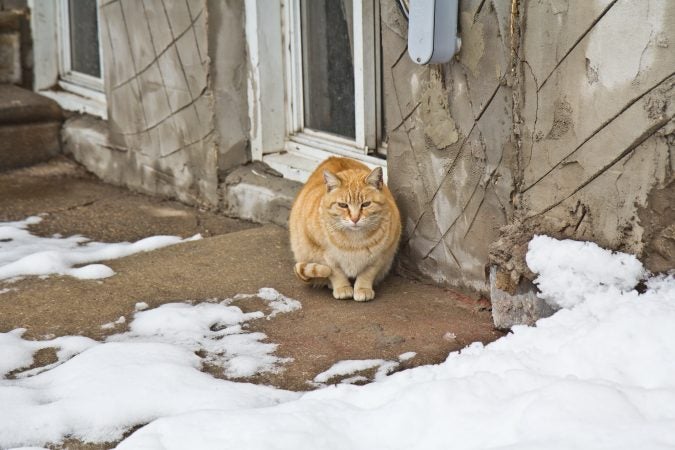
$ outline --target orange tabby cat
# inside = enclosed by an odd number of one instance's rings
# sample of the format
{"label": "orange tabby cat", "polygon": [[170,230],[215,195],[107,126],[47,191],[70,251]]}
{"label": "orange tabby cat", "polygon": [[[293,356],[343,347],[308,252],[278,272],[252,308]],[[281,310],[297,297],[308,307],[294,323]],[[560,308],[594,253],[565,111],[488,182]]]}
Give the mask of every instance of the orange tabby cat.
{"label": "orange tabby cat", "polygon": [[[391,267],[398,245],[401,228],[399,211],[389,190],[383,182],[382,168],[371,170],[362,163],[346,158],[331,157],[322,163],[312,174],[296,198],[291,211],[289,223],[291,246],[296,260],[295,273],[303,281],[321,285],[330,284],[336,299],[353,299],[357,301],[367,301],[374,298],[373,284],[382,280]],[[349,279],[356,279],[353,288]]]}

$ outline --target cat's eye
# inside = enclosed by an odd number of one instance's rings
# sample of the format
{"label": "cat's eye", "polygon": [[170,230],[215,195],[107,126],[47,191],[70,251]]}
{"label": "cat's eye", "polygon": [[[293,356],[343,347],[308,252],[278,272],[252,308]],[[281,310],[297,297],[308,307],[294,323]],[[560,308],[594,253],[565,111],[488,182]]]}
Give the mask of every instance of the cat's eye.
{"label": "cat's eye", "polygon": [[364,208],[370,206],[371,202],[369,201],[362,203],[361,207]]}
{"label": "cat's eye", "polygon": [[348,204],[346,203],[338,203],[338,206],[341,208],[348,208]]}

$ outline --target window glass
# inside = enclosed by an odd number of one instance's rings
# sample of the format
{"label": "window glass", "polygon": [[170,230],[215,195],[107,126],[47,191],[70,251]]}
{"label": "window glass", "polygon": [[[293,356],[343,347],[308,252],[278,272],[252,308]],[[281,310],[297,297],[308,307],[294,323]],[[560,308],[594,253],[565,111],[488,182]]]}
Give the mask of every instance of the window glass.
{"label": "window glass", "polygon": [[101,72],[99,52],[98,27],[97,6],[97,0],[69,0],[68,11],[69,15],[70,35],[71,70],[89,75],[97,78],[101,78]]}
{"label": "window glass", "polygon": [[305,126],[314,130],[327,132],[351,138],[355,137],[354,69],[353,64],[353,39],[352,0],[303,0],[302,5],[303,89],[304,117]]}

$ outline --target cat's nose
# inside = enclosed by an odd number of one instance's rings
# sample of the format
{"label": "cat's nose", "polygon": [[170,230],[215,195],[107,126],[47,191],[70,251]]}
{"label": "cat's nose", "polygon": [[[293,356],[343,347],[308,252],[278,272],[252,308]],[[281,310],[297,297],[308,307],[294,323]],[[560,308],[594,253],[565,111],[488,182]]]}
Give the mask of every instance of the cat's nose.
{"label": "cat's nose", "polygon": [[361,216],[355,216],[357,217],[350,216],[351,221],[355,224],[359,221],[360,217]]}

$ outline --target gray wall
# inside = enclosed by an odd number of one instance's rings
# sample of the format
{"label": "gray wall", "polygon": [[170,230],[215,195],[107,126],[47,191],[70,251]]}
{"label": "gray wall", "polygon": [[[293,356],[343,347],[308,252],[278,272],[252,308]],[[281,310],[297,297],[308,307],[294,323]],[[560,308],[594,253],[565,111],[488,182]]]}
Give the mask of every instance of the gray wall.
{"label": "gray wall", "polygon": [[92,126],[92,122],[75,119],[65,125],[66,149],[104,180],[146,192],[174,197],[188,203],[214,207],[218,205],[218,172],[247,161],[248,129],[246,94],[246,65],[243,17],[243,2],[234,1],[180,0],[103,0],[100,7],[102,51],[104,61],[108,116],[107,124]]}
{"label": "gray wall", "polygon": [[513,135],[513,85],[509,2],[460,2],[462,50],[455,60],[443,66],[416,66],[406,54],[405,25],[392,2],[383,2],[382,19],[384,93],[389,139],[388,165],[390,185],[401,207],[404,218],[404,235],[401,259],[403,267],[431,278],[439,283],[485,292],[487,288],[484,274],[489,244],[498,238],[500,227],[508,223],[514,213],[510,197],[514,189],[513,171],[516,158],[516,148]]}
{"label": "gray wall", "polygon": [[[579,239],[592,240],[606,247],[641,255],[651,246],[645,232],[653,234],[652,226],[640,217],[639,208],[647,206],[650,192],[669,186],[671,204],[675,203],[673,192],[673,148],[675,77],[675,3],[669,0],[617,1],[606,0],[572,5],[565,2],[527,2],[524,7],[527,23],[522,50],[523,65],[522,146],[520,157],[522,176],[519,188],[523,221],[535,221],[543,215],[555,221],[566,235]],[[670,211],[671,239],[675,237]],[[670,267],[675,265],[675,254],[671,254]],[[666,266],[650,267],[662,271]]]}
{"label": "gray wall", "polygon": [[389,178],[404,215],[405,231],[401,256],[402,267],[441,283],[488,294],[487,268],[490,251],[499,257],[491,259],[516,282],[528,271],[523,266],[524,242],[536,232],[599,242],[602,246],[641,254],[655,271],[675,267],[673,212],[673,92],[675,60],[675,3],[665,0],[638,2],[627,0],[597,2],[476,0],[460,2],[462,51],[450,64],[423,68],[413,65],[405,53],[405,25],[398,11],[386,1],[382,2],[385,107],[389,137]]}
{"label": "gray wall", "polygon": [[247,92],[247,78],[248,72],[244,23],[245,19],[244,2],[240,0],[208,0],[209,23],[208,36],[208,48],[211,61],[210,70],[210,79],[214,100],[215,123],[219,138],[219,170],[225,172],[249,160],[249,139],[250,125],[248,115]]}

